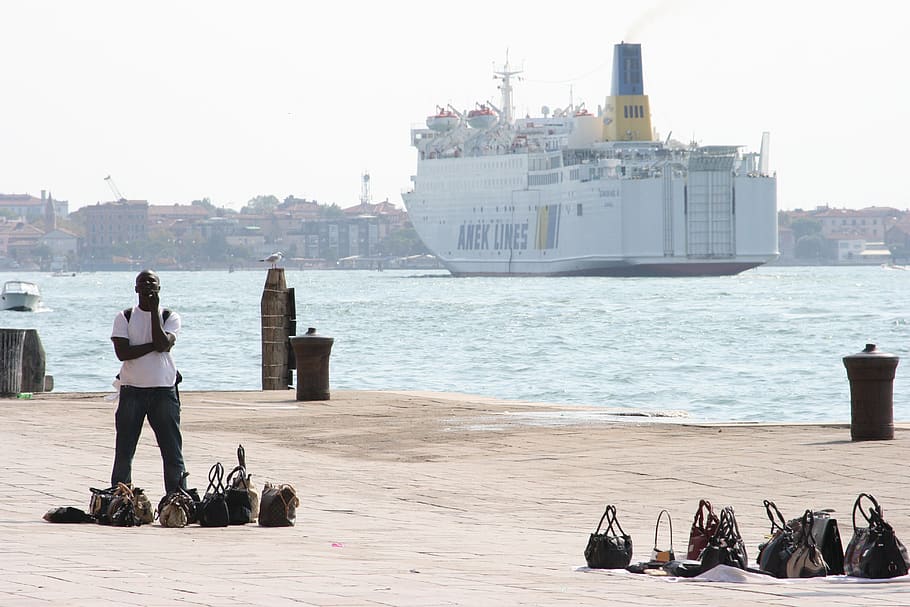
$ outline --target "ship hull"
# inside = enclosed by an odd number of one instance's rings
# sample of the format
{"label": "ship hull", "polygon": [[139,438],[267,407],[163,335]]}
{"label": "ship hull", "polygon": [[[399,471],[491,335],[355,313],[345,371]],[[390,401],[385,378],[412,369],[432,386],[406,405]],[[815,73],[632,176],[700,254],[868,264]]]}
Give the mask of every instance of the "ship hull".
{"label": "ship hull", "polygon": [[454,276],[713,276],[734,275],[778,258],[776,178],[738,175],[731,170],[718,170],[713,160],[705,170],[695,161],[684,171],[661,171],[630,178],[620,170],[601,170],[599,164],[582,167],[597,179],[579,179],[580,167],[569,165],[542,171],[528,171],[528,167],[559,163],[559,156],[504,155],[488,157],[426,160],[418,164],[417,187],[403,196],[411,222],[424,243]]}
{"label": "ship hull", "polygon": [[[586,267],[561,269],[554,267],[546,267],[542,264],[536,264],[525,271],[501,271],[478,269],[472,269],[469,265],[443,264],[454,277],[501,276],[593,277],[699,277],[735,275],[762,265],[767,261],[752,261],[655,263],[606,262],[584,265]],[[566,261],[559,265],[572,265]]]}

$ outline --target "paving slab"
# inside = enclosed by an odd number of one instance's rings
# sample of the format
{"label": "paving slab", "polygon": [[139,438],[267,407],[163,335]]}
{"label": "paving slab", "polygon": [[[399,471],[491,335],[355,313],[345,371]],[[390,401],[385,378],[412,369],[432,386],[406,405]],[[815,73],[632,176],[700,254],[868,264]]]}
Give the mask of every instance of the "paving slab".
{"label": "paving slab", "polygon": [[[191,485],[205,491],[209,467],[217,461],[232,468],[238,444],[243,444],[254,483],[291,483],[301,498],[296,527],[276,529],[251,525],[222,528],[114,528],[91,524],[49,524],[40,519],[49,508],[71,505],[87,509],[90,487],[107,487],[113,455],[113,405],[100,394],[36,394],[32,400],[0,399],[0,440],[4,472],[0,477],[0,605],[284,605],[347,606],[756,604],[761,605],[910,605],[910,578],[872,585],[841,578],[768,583],[690,582],[617,572],[584,570],[583,549],[607,502],[617,506],[622,527],[633,537],[636,562],[649,559],[658,512],[665,507],[673,514],[675,550],[684,554],[692,517],[700,497],[734,507],[751,558],[768,530],[762,499],[773,499],[789,519],[807,508],[835,508],[845,545],[852,533],[851,510],[858,492],[874,493],[899,536],[910,537],[910,485],[905,468],[910,452],[910,426],[897,423],[894,441],[851,442],[848,425],[699,424],[687,420],[618,416],[601,408],[511,402],[463,394],[335,391],[329,401],[297,402],[293,391],[182,392],[185,454]],[[160,457],[151,430],[146,426],[135,457],[133,479],[156,504],[163,491]]]}

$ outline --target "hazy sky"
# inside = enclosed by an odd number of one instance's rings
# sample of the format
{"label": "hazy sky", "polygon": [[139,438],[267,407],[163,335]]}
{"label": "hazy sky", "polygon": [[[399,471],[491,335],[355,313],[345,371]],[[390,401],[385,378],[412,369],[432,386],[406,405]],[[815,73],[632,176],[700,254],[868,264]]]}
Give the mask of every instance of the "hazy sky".
{"label": "hazy sky", "polygon": [[771,133],[771,168],[778,173],[780,208],[891,206],[910,208],[907,179],[910,109],[908,8],[905,2],[697,1],[502,2],[291,2],[172,1],[135,2],[11,1],[0,2],[3,89],[0,95],[0,193],[51,193],[74,208],[114,198],[103,177],[110,175],[124,196],[161,205],[208,197],[217,205],[239,208],[256,195],[294,196],[347,206],[359,201],[362,172],[370,172],[373,201],[388,199],[398,206],[416,168],[416,152],[409,144],[409,131],[442,103],[469,110],[475,102],[500,99],[491,70],[509,55],[513,67],[525,70],[514,94],[518,115],[584,102],[593,112],[609,92],[613,44],[622,40],[643,44],[645,91],[650,97],[653,123],[661,136],[707,144],[737,144],[758,151],[763,130]]}

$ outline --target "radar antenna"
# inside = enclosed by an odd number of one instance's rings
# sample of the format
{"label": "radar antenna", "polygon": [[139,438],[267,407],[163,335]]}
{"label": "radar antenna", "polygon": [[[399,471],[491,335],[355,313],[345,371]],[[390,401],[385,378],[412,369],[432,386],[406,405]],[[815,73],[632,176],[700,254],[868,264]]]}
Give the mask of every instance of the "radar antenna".
{"label": "radar antenna", "polygon": [[511,124],[513,114],[511,77],[520,74],[524,70],[510,70],[508,54],[508,49],[506,55],[506,61],[501,71],[494,71],[494,79],[502,80],[502,84],[499,87],[502,92],[502,109],[501,118],[504,123]]}

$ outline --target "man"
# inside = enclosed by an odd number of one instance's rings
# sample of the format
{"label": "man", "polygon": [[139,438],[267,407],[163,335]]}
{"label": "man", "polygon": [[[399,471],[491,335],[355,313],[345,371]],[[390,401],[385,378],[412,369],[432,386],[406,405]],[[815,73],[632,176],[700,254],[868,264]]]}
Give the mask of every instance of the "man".
{"label": "man", "polygon": [[115,416],[116,434],[115,458],[111,478],[112,487],[119,482],[131,484],[131,465],[146,416],[156,437],[163,461],[165,492],[170,493],[185,484],[180,425],[180,404],[177,389],[177,370],[170,352],[175,343],[182,322],[176,313],[159,308],[160,279],[153,270],[143,270],[136,278],[135,291],[138,295],[138,306],[119,312],[114,320],[111,338],[117,358],[121,361],[119,405]]}

